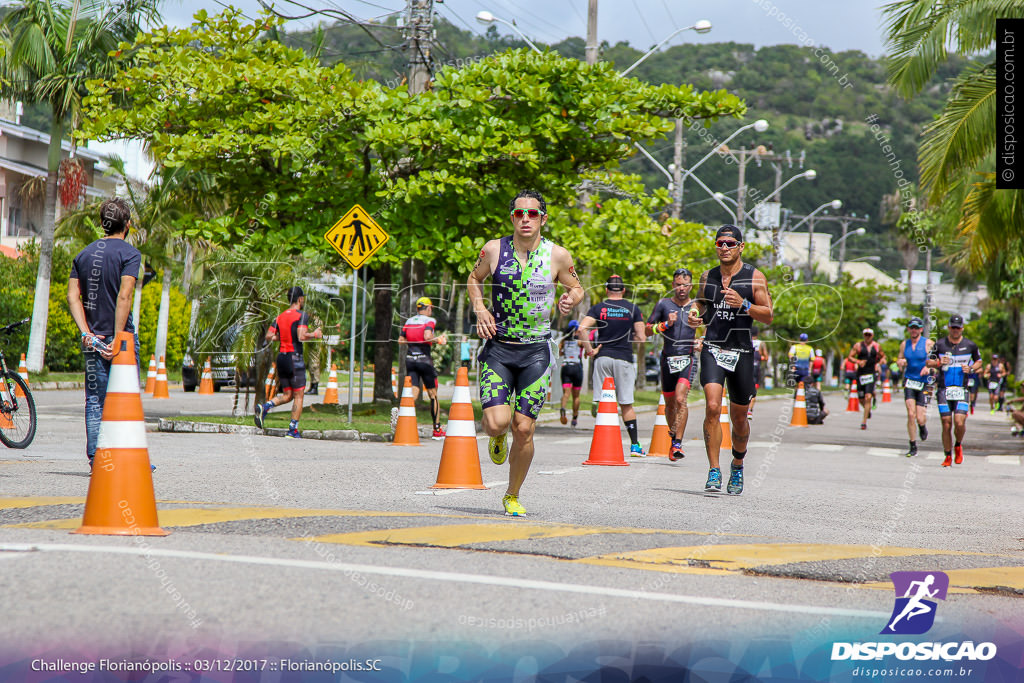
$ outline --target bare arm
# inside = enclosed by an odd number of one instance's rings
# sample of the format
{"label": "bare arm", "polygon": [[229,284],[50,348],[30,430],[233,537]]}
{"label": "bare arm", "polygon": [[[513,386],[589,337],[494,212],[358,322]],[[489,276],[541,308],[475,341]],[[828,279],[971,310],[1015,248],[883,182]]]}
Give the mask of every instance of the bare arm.
{"label": "bare arm", "polygon": [[84,307],[81,296],[79,281],[76,277],[69,280],[67,299],[70,312],[76,324],[83,335],[91,334],[86,318]]}
{"label": "bare arm", "polygon": [[706,303],[707,301],[705,291],[706,287],[707,271],[702,273],[699,281],[693,303],[689,310],[686,322],[689,326],[695,329],[703,325],[703,316],[706,310]]}
{"label": "bare arm", "polygon": [[497,256],[499,244],[498,240],[491,240],[485,244],[478,257],[474,266],[469,275],[467,283],[467,289],[473,311],[477,317],[477,330],[482,339],[491,339],[496,333],[496,327],[494,319],[487,307],[483,293],[483,282],[491,275]]}
{"label": "bare arm", "polygon": [[117,296],[115,310],[115,321],[114,332],[115,336],[123,332],[131,309],[133,295],[137,278],[129,275],[122,275],[119,292]]}
{"label": "bare arm", "polygon": [[299,341],[304,342],[322,338],[322,330],[319,328],[310,333],[306,327],[298,327],[298,333]]}
{"label": "bare arm", "polygon": [[755,270],[753,278],[753,300],[747,313],[755,320],[765,325],[771,325],[773,318],[773,304],[765,275],[759,270]]}
{"label": "bare arm", "polygon": [[600,348],[600,344],[596,349],[592,344],[590,338],[590,333],[596,324],[596,319],[590,316],[585,316],[581,322],[577,333],[577,337],[583,347],[585,354],[589,357],[595,355]]}
{"label": "bare arm", "polygon": [[898,354],[897,364],[900,369],[906,368],[907,362],[905,356],[905,349],[906,339],[900,343]]}
{"label": "bare arm", "polygon": [[645,323],[641,321],[633,323],[634,333],[634,341],[642,343],[646,341],[647,337],[645,329]]}
{"label": "bare arm", "polygon": [[552,264],[555,271],[555,279],[565,287],[567,291],[559,298],[558,309],[563,315],[567,315],[584,297],[585,293],[575,269],[572,257],[564,247],[555,246],[552,253]]}

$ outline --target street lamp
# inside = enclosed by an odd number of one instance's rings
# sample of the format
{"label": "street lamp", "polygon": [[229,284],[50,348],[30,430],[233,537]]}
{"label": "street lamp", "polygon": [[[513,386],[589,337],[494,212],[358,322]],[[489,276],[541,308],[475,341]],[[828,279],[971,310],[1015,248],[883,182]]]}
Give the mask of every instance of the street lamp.
{"label": "street lamp", "polygon": [[682,181],[689,176],[701,165],[716,153],[719,149],[741,133],[752,128],[758,132],[763,132],[767,130],[769,126],[769,122],[764,119],[759,119],[751,123],[740,127],[725,139],[717,144],[716,147],[683,173]]}
{"label": "street lamp", "polygon": [[[836,199],[823,204],[811,212],[795,225],[790,228],[789,231],[794,231],[804,223],[810,220],[808,242],[807,265],[807,279],[809,282],[812,274],[813,254],[814,249],[813,238],[813,233],[814,223],[811,219],[820,211],[824,209],[830,208],[834,210],[838,210],[842,208],[843,204],[841,200]],[[813,173],[813,170],[808,172]]]}
{"label": "street lamp", "polygon": [[817,176],[815,169],[809,169],[801,173],[795,175],[782,184],[771,193],[762,199],[761,202],[766,202],[773,197],[780,193],[782,189],[783,189],[791,183],[800,178],[805,178],[808,180],[814,180]]}
{"label": "street lamp", "polygon": [[700,34],[708,33],[712,28],[711,22],[707,20],[698,20],[694,25],[678,29],[648,51],[629,67],[619,74],[624,77],[663,45],[680,33],[691,29]]}
{"label": "street lamp", "polygon": [[[847,234],[847,224],[844,220],[843,224],[843,234],[839,240],[832,246],[832,250],[837,246],[842,244],[844,246],[840,251],[839,265],[837,271],[837,281],[841,281],[842,270],[845,258],[845,240],[854,235],[862,235],[867,232],[865,228],[861,227]],[[831,255],[831,248],[830,250],[830,257]]]}
{"label": "street lamp", "polygon": [[543,53],[514,23],[498,18],[488,11],[484,10],[479,12],[476,16],[476,20],[480,23],[485,25],[497,22],[501,23],[509,27],[516,33],[537,53]]}

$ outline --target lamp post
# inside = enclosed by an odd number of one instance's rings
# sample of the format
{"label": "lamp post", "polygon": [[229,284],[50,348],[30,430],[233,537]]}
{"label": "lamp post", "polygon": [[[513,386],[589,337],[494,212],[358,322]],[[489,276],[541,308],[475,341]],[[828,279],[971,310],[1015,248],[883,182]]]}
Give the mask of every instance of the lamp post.
{"label": "lamp post", "polygon": [[862,235],[866,233],[866,230],[863,226],[851,232],[847,232],[849,224],[847,220],[841,220],[842,230],[842,235],[836,243],[832,245],[831,250],[840,245],[839,265],[837,271],[837,282],[841,280],[842,271],[845,259],[845,241],[850,237],[856,235]]}
{"label": "lamp post", "polygon": [[704,34],[709,32],[712,28],[711,22],[707,20],[698,20],[694,25],[678,29],[648,51],[629,67],[620,73],[621,76],[625,76],[629,73],[652,54],[674,37],[680,33],[689,30],[693,30],[699,34]]}
{"label": "lamp post", "polygon": [[807,265],[807,281],[809,282],[811,278],[813,269],[813,253],[814,249],[813,238],[814,221],[813,218],[818,212],[824,209],[830,208],[834,210],[840,210],[843,204],[841,200],[835,199],[820,206],[809,214],[789,230],[794,231],[805,222],[810,221],[809,226]]}
{"label": "lamp post", "polygon": [[769,122],[762,118],[739,128],[722,141],[717,143],[713,149],[688,169],[682,172],[681,165],[682,131],[681,122],[677,121],[676,145],[677,149],[676,157],[680,162],[673,170],[678,177],[676,183],[675,205],[678,213],[681,213],[682,205],[682,188],[686,178],[691,176],[696,169],[715,154],[726,144],[741,133],[752,128],[759,133],[768,130]]}
{"label": "lamp post", "polygon": [[488,11],[484,10],[479,12],[476,16],[476,20],[482,24],[491,24],[495,22],[501,23],[509,27],[525,41],[535,52],[542,53],[542,51],[513,23],[497,17]]}

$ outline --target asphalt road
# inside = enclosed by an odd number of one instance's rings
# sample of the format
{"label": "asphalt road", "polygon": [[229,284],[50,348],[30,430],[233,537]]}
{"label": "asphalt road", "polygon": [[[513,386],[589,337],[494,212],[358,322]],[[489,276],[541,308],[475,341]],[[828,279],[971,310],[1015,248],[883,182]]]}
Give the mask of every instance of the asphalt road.
{"label": "asphalt road", "polygon": [[[419,447],[210,434],[147,433],[164,537],[70,536],[80,524],[88,482],[80,392],[39,392],[40,431],[29,450],[0,453],[0,583],[4,588],[0,679],[39,658],[73,653],[84,660],[114,657],[190,663],[192,673],[214,660],[250,657],[273,660],[250,680],[285,680],[294,662],[378,658],[376,680],[500,679],[533,673],[615,666],[635,679],[640,664],[703,672],[706,681],[738,672],[779,680],[849,680],[856,662],[828,660],[834,641],[877,640],[893,608],[892,571],[941,571],[950,577],[950,590],[928,639],[992,640],[1002,648],[999,656],[959,680],[996,680],[997,665],[1018,672],[1024,620],[1024,540],[1021,526],[1024,443],[1009,436],[1007,418],[980,412],[969,419],[964,464],[942,469],[938,415],[930,416],[931,436],[916,459],[901,457],[907,444],[902,403],[881,404],[864,432],[838,393],[827,397],[832,414],[821,427],[789,428],[789,400],[765,400],[756,405],[743,496],[704,494],[707,463],[701,442],[690,440],[683,461],[626,458],[629,467],[585,467],[594,420],[584,414],[578,432],[550,421],[537,427],[537,454],[520,498],[529,515],[518,520],[500,515],[507,468],[492,465],[479,438],[484,490],[432,491],[443,444],[427,440]],[[199,412],[230,414],[232,394],[203,397],[178,394],[169,401],[144,400],[147,418]],[[642,442],[650,440],[654,413],[640,414]],[[685,435],[699,435],[697,407]],[[223,672],[218,681],[245,677]]]}

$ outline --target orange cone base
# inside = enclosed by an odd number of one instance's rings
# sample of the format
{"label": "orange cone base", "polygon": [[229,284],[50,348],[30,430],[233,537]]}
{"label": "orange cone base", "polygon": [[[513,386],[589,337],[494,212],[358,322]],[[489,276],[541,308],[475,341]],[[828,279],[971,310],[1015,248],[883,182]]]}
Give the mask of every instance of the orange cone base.
{"label": "orange cone base", "polygon": [[159,527],[153,489],[152,477],[147,449],[129,448],[97,449],[88,492],[82,526],[72,533],[80,534],[165,536],[170,534]]}
{"label": "orange cone base", "polygon": [[650,446],[647,452],[647,457],[668,457],[671,446],[671,438],[666,434],[664,435],[655,435],[652,439]]}
{"label": "orange cone base", "polygon": [[[482,481],[482,475],[475,437],[446,437],[445,441],[446,451],[442,457],[437,476],[437,482],[430,488],[439,489],[466,489],[487,490]],[[457,442],[464,441],[464,445]]]}

